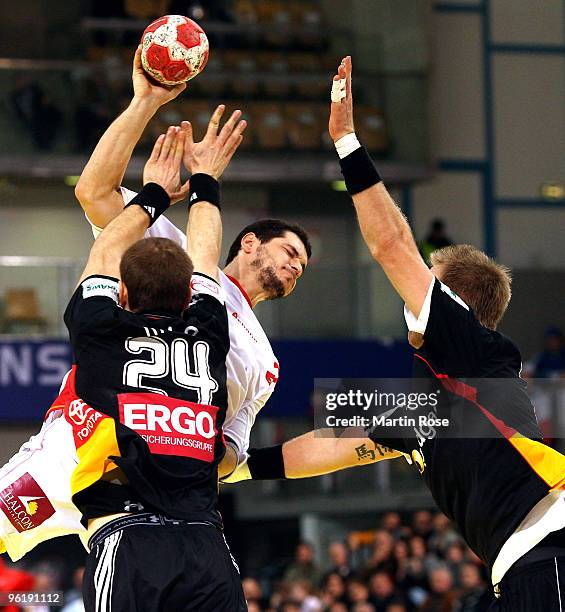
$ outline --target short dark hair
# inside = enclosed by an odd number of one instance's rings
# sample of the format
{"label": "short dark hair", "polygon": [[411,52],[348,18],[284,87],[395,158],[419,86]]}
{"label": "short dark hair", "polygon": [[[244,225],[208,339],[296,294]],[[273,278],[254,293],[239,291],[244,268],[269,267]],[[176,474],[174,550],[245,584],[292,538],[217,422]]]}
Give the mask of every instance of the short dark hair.
{"label": "short dark hair", "polygon": [[434,251],[431,255],[431,262],[433,266],[441,266],[440,280],[462,298],[473,310],[478,321],[484,326],[495,331],[506,310],[511,297],[511,274],[508,268],[496,262],[478,249],[470,245],[452,245]]}
{"label": "short dark hair", "polygon": [[190,281],[193,271],[193,265],[187,253],[177,244],[171,240],[164,238],[146,238],[134,243],[124,254],[120,263],[120,276],[128,291],[128,304],[131,311],[136,312],[151,310],[156,310],[180,314],[186,308],[190,289]]}
{"label": "short dark hair", "polygon": [[265,243],[275,238],[282,237],[287,232],[291,232],[297,235],[304,245],[308,258],[311,258],[312,249],[307,232],[300,226],[296,224],[291,224],[279,219],[263,219],[249,225],[242,230],[235,239],[230,247],[225,263],[226,267],[237,255],[241,247],[241,241],[244,236],[249,233],[254,233],[261,243]]}

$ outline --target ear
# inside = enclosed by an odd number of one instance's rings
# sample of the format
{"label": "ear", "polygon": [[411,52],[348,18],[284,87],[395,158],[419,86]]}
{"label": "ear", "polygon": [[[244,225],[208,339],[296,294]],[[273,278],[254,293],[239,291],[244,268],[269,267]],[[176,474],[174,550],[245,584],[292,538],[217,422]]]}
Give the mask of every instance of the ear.
{"label": "ear", "polygon": [[129,309],[128,308],[128,292],[127,288],[124,283],[120,280],[119,285],[119,305],[125,310]]}
{"label": "ear", "polygon": [[246,254],[250,254],[254,252],[257,248],[257,246],[261,243],[253,232],[249,232],[243,236],[241,240],[241,250]]}

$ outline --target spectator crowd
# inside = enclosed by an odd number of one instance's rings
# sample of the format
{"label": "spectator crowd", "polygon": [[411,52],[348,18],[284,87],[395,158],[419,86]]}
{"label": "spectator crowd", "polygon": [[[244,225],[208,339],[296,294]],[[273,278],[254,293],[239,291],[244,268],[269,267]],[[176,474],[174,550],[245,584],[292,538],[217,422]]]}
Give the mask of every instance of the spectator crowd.
{"label": "spectator crowd", "polygon": [[266,579],[260,574],[244,577],[243,584],[250,612],[480,612],[487,609],[492,601],[485,567],[465,544],[444,515],[440,513],[433,515],[422,509],[404,521],[396,511],[384,514],[376,531],[352,532],[345,541],[335,540],[330,543],[321,562],[315,562],[316,552],[309,542],[299,542],[293,559],[276,579]]}

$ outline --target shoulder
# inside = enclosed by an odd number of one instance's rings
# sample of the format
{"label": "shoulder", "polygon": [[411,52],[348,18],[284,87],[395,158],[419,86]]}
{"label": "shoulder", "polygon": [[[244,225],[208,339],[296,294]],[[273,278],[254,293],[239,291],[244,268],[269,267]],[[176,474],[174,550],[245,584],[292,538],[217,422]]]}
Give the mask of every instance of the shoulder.
{"label": "shoulder", "polygon": [[206,302],[216,302],[225,308],[226,299],[224,290],[220,283],[213,278],[200,272],[194,272],[191,279],[190,284],[192,298],[191,307],[201,299],[207,297]]}
{"label": "shoulder", "polygon": [[404,314],[409,331],[422,334],[427,338],[438,331],[444,331],[448,328],[452,328],[461,324],[472,322],[474,316],[469,306],[450,288],[435,277],[431,282],[421,309],[417,318],[405,305]]}
{"label": "shoulder", "polygon": [[119,300],[119,281],[117,278],[104,275],[96,274],[86,277],[77,287],[70,301],[65,314],[65,318],[73,313],[87,309],[113,309],[118,308]]}
{"label": "shoulder", "polygon": [[480,325],[480,345],[484,375],[498,375],[502,377],[509,375],[519,375],[522,365],[522,358],[519,350],[512,340],[503,334],[497,331],[490,330]]}
{"label": "shoulder", "polygon": [[113,330],[126,319],[128,314],[119,305],[119,282],[117,278],[100,275],[92,275],[83,280],[75,291],[66,309],[64,316],[65,323],[74,338],[83,334],[96,335]]}
{"label": "shoulder", "polygon": [[192,277],[190,285],[191,287],[191,302],[183,317],[186,322],[207,330],[211,334],[227,335],[228,331],[228,326],[227,315],[223,290],[219,283],[212,278],[199,272],[195,272]]}

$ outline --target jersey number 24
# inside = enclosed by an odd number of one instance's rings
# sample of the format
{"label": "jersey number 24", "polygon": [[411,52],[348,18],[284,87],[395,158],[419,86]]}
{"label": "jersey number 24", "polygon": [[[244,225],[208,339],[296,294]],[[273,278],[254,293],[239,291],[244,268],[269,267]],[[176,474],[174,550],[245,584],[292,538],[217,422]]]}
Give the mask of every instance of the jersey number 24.
{"label": "jersey number 24", "polygon": [[[123,371],[123,383],[128,386],[166,395],[166,391],[157,387],[150,386],[147,379],[156,381],[171,375],[173,382],[178,386],[196,391],[198,395],[197,403],[211,405],[213,394],[219,386],[216,380],[211,376],[208,359],[209,353],[209,345],[203,341],[196,341],[191,349],[187,341],[181,338],[174,339],[170,346],[163,339],[156,337],[147,338],[143,337],[126,339],[125,347],[129,353],[136,355],[146,352],[150,354],[148,359],[134,359],[125,363]],[[191,366],[190,353],[192,353],[193,370]]]}

